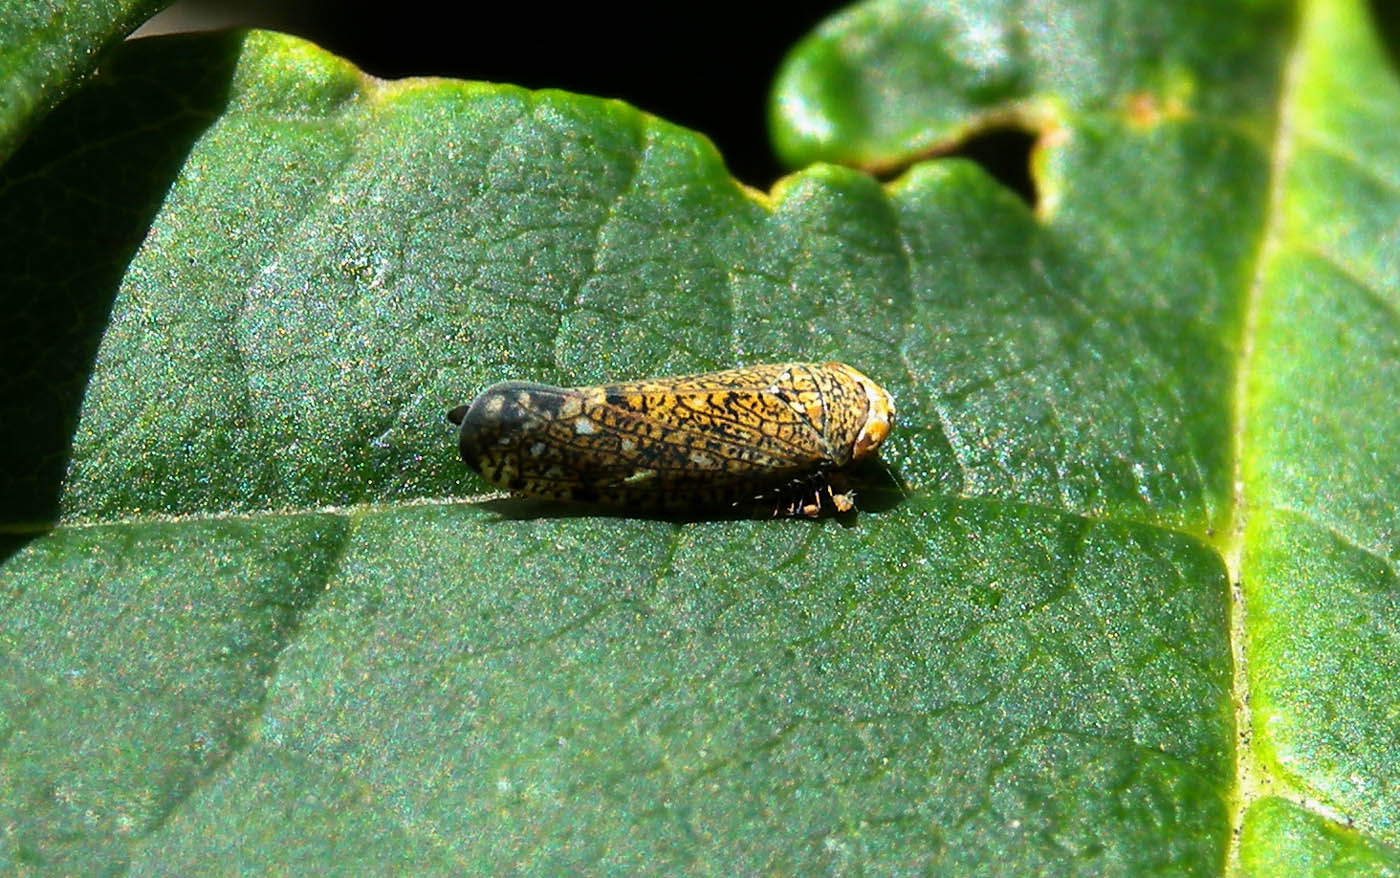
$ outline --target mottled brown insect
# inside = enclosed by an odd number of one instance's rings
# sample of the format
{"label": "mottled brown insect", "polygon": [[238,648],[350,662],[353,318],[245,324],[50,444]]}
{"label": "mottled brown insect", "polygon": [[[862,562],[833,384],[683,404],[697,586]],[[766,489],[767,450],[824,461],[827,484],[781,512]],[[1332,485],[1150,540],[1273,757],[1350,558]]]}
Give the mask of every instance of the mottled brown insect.
{"label": "mottled brown insect", "polygon": [[506,381],[489,386],[469,405],[453,409],[447,417],[460,427],[460,453],[467,465],[493,484],[526,495],[645,508],[698,508],[771,501],[779,514],[818,516],[825,498],[842,513],[853,508],[853,494],[832,484],[842,468],[873,453],[893,428],[895,412],[891,395],[864,374],[840,362],[757,365],[709,374],[571,389],[520,381]]}

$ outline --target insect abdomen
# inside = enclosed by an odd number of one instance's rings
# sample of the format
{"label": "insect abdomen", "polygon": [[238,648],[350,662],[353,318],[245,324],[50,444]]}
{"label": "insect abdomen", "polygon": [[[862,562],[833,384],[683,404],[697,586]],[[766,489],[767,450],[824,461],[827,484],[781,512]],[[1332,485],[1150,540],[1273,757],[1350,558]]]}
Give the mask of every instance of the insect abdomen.
{"label": "insect abdomen", "polygon": [[857,371],[840,363],[817,364],[793,363],[750,367],[709,374],[593,387],[567,388],[512,380],[487,387],[470,405],[454,409],[448,416],[461,427],[460,450],[466,464],[496,486],[535,496],[645,507],[687,507],[725,504],[779,495],[797,485],[808,492],[825,486],[826,474],[874,451],[893,425],[894,407],[887,393]]}

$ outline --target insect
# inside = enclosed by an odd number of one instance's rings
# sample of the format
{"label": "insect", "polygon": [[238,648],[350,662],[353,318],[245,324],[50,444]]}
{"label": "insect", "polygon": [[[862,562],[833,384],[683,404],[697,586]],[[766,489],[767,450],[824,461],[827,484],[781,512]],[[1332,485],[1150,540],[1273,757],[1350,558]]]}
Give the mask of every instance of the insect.
{"label": "insect", "polygon": [[840,513],[854,509],[854,494],[843,487],[842,468],[874,453],[893,428],[896,409],[889,394],[864,374],[843,363],[790,363],[751,366],[713,373],[570,389],[522,381],[505,381],[488,386],[471,404],[452,409],[447,418],[460,427],[460,453],[466,464],[492,484],[524,495],[643,508],[688,508],[772,502],[775,514],[819,516],[824,498]]}

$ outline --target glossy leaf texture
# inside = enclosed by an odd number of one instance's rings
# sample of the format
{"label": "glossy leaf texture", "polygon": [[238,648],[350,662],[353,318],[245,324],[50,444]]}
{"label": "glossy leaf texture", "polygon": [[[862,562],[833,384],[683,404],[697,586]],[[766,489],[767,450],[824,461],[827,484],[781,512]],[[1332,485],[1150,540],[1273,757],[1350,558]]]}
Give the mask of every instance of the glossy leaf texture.
{"label": "glossy leaf texture", "polygon": [[[1095,182],[1061,179],[1064,145],[1085,140],[1085,120],[1125,118],[1159,139],[1170,131],[1214,131],[1214,153],[1255,142],[1269,187],[1261,213],[1253,191],[1236,203],[1244,213],[1215,232],[1253,241],[1247,283],[1218,286],[1213,297],[1231,312],[1235,339],[1224,371],[1235,376],[1237,408],[1218,412],[1234,437],[1238,488],[1231,513],[1233,535],[1216,540],[1238,588],[1234,610],[1241,740],[1232,794],[1243,845],[1230,859],[1245,874],[1400,874],[1400,630],[1400,508],[1397,388],[1400,364],[1400,95],[1392,58],[1378,45],[1363,4],[1313,1],[1294,9],[1252,4],[1218,20],[1193,4],[1168,4],[1127,14],[1123,5],[1042,4],[1014,21],[985,6],[964,16],[933,4],[863,4],[827,24],[792,55],[774,93],[777,138],[790,160],[839,159],[879,169],[948,148],[969,131],[1005,123],[1040,130],[1037,161],[1047,221],[1055,229],[1075,215],[1076,189],[1113,201],[1136,199],[1144,213],[1158,211],[1149,171],[1120,165]],[[1144,222],[1119,212],[1102,265],[1118,261],[1124,274],[1161,271],[1163,255],[1191,241],[1171,222],[1153,237]],[[1275,64],[1253,64],[1247,32],[1266,32],[1284,26]],[[1201,291],[1171,291],[1173,272],[1137,288],[1185,302]],[[1198,168],[1178,184],[1199,198],[1208,192]],[[1163,26],[1180,38],[1158,43]],[[921,39],[927,59],[907,49]],[[1123,45],[1153,48],[1134,55]],[[1064,63],[1041,63],[1049,52]]]}
{"label": "glossy leaf texture", "polygon": [[[1364,66],[1365,24],[1328,5],[1301,17],[1252,5],[1161,24],[1162,42],[1232,38],[1230,66],[1180,47],[1166,77],[1133,79],[1117,71],[1153,67],[1153,41],[1126,41],[1093,58],[1067,42],[1063,64],[1103,65],[1104,94],[1053,76],[1045,52],[1025,62],[1045,130],[1036,155],[1042,201],[1031,209],[968,161],[926,161],[885,185],[858,171],[818,163],[761,194],[737,185],[705,139],[613,101],[446,80],[376,81],[301,41],[262,32],[128,44],[0,170],[0,230],[15,252],[8,280],[37,303],[6,326],[5,415],[17,428],[17,459],[0,484],[11,542],[0,575],[0,796],[5,864],[41,872],[316,871],[691,871],[1213,874],[1276,849],[1274,838],[1352,842],[1306,808],[1300,764],[1266,751],[1262,724],[1237,752],[1235,699],[1284,713],[1315,669],[1287,643],[1268,675],[1264,586],[1289,615],[1288,565],[1366,572],[1344,530],[1308,531],[1308,467],[1328,464],[1356,522],[1386,507],[1343,439],[1379,411],[1386,360],[1371,348],[1369,374],[1323,351],[1316,304],[1307,358],[1287,351],[1286,259],[1320,222],[1357,229],[1302,175],[1291,198],[1280,169],[1300,174],[1309,65],[1344,36],[1346,62]],[[847,522],[579,516],[562,507],[493,501],[458,461],[445,411],[499,378],[582,384],[792,359],[850,361],[896,395],[901,423],[883,455],[905,490]],[[1285,393],[1323,364],[1355,382],[1346,409],[1303,409]],[[1374,626],[1357,650],[1383,651],[1386,619],[1378,610],[1392,576],[1327,609]],[[1346,811],[1372,859],[1389,856],[1383,797]],[[1240,678],[1231,648],[1231,576],[1244,570],[1250,676]],[[1310,439],[1267,423],[1352,410]],[[1231,834],[1245,800],[1267,811],[1234,852]],[[1385,302],[1383,251],[1349,240],[1374,266],[1373,302]],[[1241,789],[1241,763],[1277,783],[1273,797]],[[927,51],[924,31],[903,29],[908,51]],[[1327,299],[1336,327],[1359,326]]]}

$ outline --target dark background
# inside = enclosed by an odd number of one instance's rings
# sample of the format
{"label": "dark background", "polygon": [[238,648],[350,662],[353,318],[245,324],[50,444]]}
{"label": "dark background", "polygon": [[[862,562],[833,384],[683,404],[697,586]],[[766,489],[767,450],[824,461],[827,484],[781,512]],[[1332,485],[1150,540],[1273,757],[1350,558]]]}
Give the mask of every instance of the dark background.
{"label": "dark background", "polygon": [[794,43],[830,14],[848,4],[824,0],[800,4],[754,0],[682,4],[623,2],[552,4],[523,3],[333,2],[326,0],[184,0],[153,19],[139,34],[232,27],[259,27],[300,35],[381,78],[427,75],[510,83],[532,88],[552,87],[625,101],[641,109],[710,136],[739,180],[765,190],[782,172],[767,141],[767,99],[778,65]]}
{"label": "dark background", "polygon": [[[655,2],[503,3],[384,2],[380,0],[181,0],[140,30],[139,34],[236,27],[260,27],[300,35],[381,78],[427,75],[510,83],[531,88],[556,88],[623,100],[639,108],[707,135],[715,142],[735,178],[764,191],[784,172],[767,144],[767,99],[778,65],[792,46],[829,15],[852,4],[827,0],[795,3],[784,0],[716,0],[703,4],[672,4]],[[990,131],[961,146],[955,153],[974,159],[1029,202],[1036,200],[1028,168],[1032,137],[1021,131]],[[1400,0],[1370,0],[1371,11],[1395,65],[1400,65]]]}

